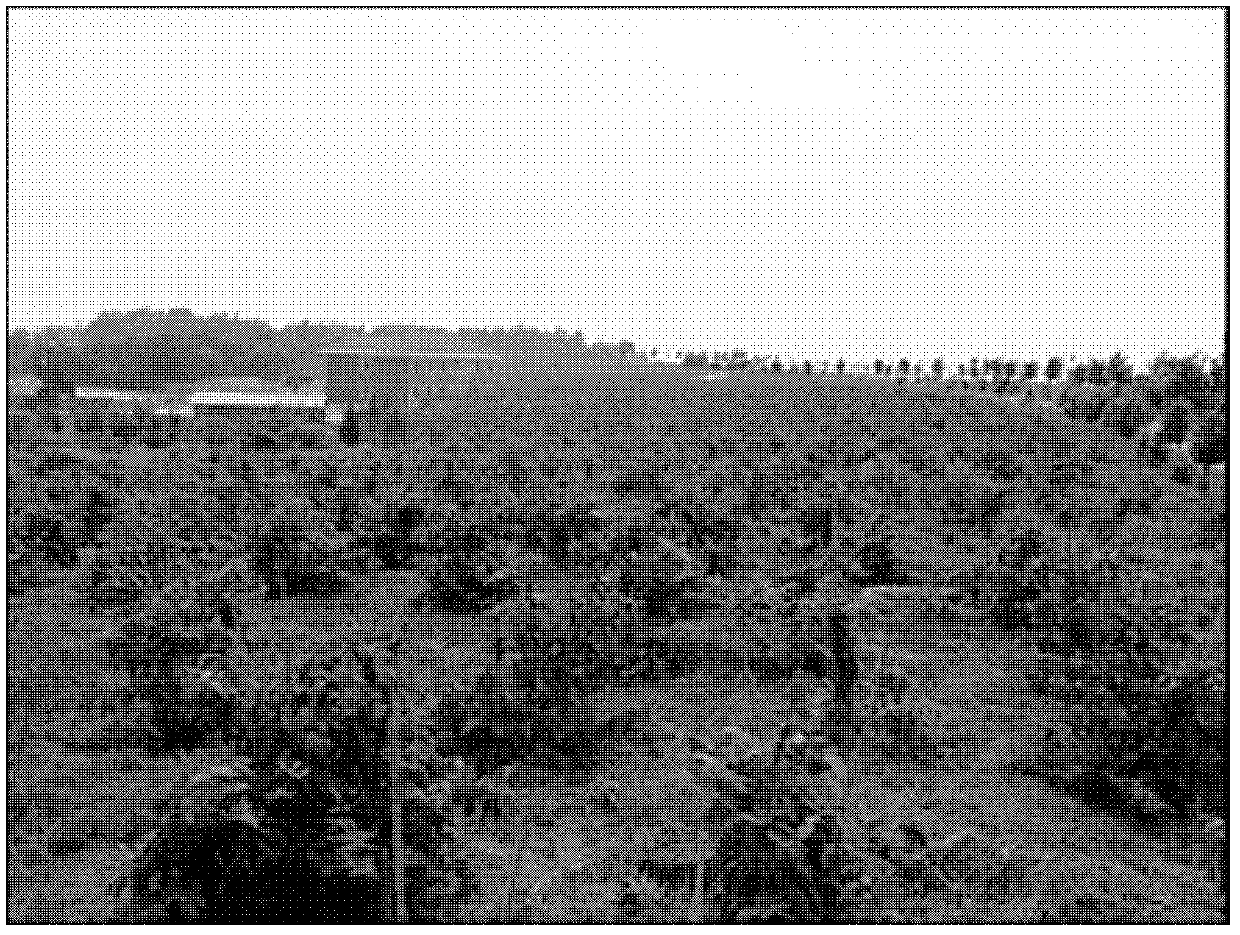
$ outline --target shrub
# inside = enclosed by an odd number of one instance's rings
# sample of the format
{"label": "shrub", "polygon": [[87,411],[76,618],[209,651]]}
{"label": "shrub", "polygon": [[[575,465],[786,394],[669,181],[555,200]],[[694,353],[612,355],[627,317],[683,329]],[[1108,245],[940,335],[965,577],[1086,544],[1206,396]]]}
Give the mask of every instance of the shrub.
{"label": "shrub", "polygon": [[1131,438],[1139,429],[1150,421],[1152,414],[1148,406],[1140,394],[1133,392],[1123,392],[1112,396],[1107,402],[1101,415],[1102,423],[1109,429],[1126,438]]}
{"label": "shrub", "polygon": [[163,599],[136,609],[122,617],[104,640],[111,663],[125,673],[121,699],[130,716],[125,724],[138,735],[126,738],[163,752],[192,749],[217,736],[222,728],[222,697],[213,693],[207,653],[212,649],[208,632],[181,607]]}
{"label": "shrub", "polygon": [[514,600],[493,610],[503,635],[498,639],[494,659],[464,674],[441,698],[437,713],[437,733],[446,755],[466,758],[486,774],[510,764],[533,759],[549,760],[568,770],[590,769],[613,732],[589,700],[593,693],[610,685],[658,678],[681,671],[687,652],[671,632],[657,632],[603,580],[587,591],[564,598],[551,607],[527,600]]}
{"label": "shrub", "polygon": [[832,545],[833,537],[832,504],[823,500],[814,500],[807,504],[799,516],[801,529],[806,538],[818,547],[826,549]]}
{"label": "shrub", "polygon": [[78,560],[81,541],[80,529],[71,517],[66,515],[52,505],[47,505],[27,512],[19,537],[29,548],[54,565],[66,568],[74,566]]}
{"label": "shrub", "polygon": [[1061,404],[1066,415],[1075,420],[1087,422],[1097,422],[1101,416],[1108,400],[1108,394],[1094,386],[1080,386],[1064,392],[1061,396]]}
{"label": "shrub", "polygon": [[308,510],[302,513],[286,515],[263,526],[253,535],[251,546],[255,575],[267,585],[269,596],[273,598],[301,595],[331,596],[345,593],[366,571],[366,560],[350,538],[336,534],[325,516],[317,511]]}
{"label": "shrub", "polygon": [[900,542],[891,523],[882,516],[874,516],[862,527],[855,540],[855,551],[850,576],[852,582],[861,586],[897,585],[905,581],[905,564],[900,555]]}
{"label": "shrub", "polygon": [[230,757],[211,764],[189,782],[156,832],[143,845],[132,869],[124,921],[211,922],[355,922],[377,920],[380,890],[371,839],[349,816],[340,814],[334,790],[321,788],[302,764],[290,758],[256,772],[246,758]]}
{"label": "shrub", "polygon": [[605,527],[605,522],[595,505],[587,502],[580,502],[566,506],[549,508],[536,516],[526,529],[526,538],[528,546],[545,551],[554,560],[561,561],[582,557],[583,547],[597,544],[598,539]]}
{"label": "shrub", "polygon": [[691,593],[698,581],[697,571],[687,550],[665,539],[660,539],[652,545],[631,553],[621,564],[618,577],[618,585],[623,594],[635,600],[650,617],[664,618],[682,615],[689,609]]}
{"label": "shrub", "polygon": [[1184,399],[1177,399],[1172,402],[1163,415],[1162,421],[1158,431],[1158,439],[1161,444],[1178,447],[1184,443],[1187,437],[1192,421],[1192,409]]}
{"label": "shrub", "polygon": [[595,762],[601,722],[584,702],[571,670],[566,670],[558,658],[518,656],[463,678],[443,695],[436,710],[437,746],[445,756],[464,758],[484,774],[493,774],[508,765],[535,759],[562,770],[589,770]]}
{"label": "shrub", "polygon": [[991,479],[981,470],[963,461],[954,461],[945,470],[941,488],[936,492],[940,499],[939,504],[946,522],[970,528],[989,526],[999,513],[1002,505],[1003,488]]}
{"label": "shrub", "polygon": [[277,446],[288,449],[322,450],[332,448],[336,439],[336,433],[324,426],[307,423],[298,425],[292,425],[282,429],[277,436]]}
{"label": "shrub", "polygon": [[915,705],[903,704],[879,709],[872,722],[878,747],[884,755],[898,761],[922,763],[932,763],[939,757],[939,749],[928,727],[922,710]]}
{"label": "shrub", "polygon": [[[776,742],[706,747],[693,758],[699,767],[700,782],[712,801],[711,812],[722,829],[709,856],[700,862],[691,884],[694,892],[682,895],[691,902],[690,920],[719,922],[861,922],[879,919],[884,906],[874,896],[890,898],[898,888],[908,888],[921,880],[904,872],[914,865],[914,849],[925,846],[925,835],[911,823],[909,835],[892,822],[868,817],[858,802],[845,791],[839,759],[804,756],[808,748],[829,746],[820,735],[798,731],[789,724]],[[822,764],[809,770],[811,761]]]}
{"label": "shrub", "polygon": [[90,562],[88,570],[88,601],[93,610],[115,610],[133,607],[152,591],[153,578],[159,573],[151,565],[157,559],[156,550],[131,542],[109,542],[95,553]]}
{"label": "shrub", "polygon": [[502,555],[494,547],[478,552],[452,552],[434,557],[425,568],[427,600],[437,609],[455,612],[482,612],[501,602],[515,592],[515,585]]}
{"label": "shrub", "polygon": [[[405,567],[425,546],[425,538],[427,534],[427,513],[421,503],[415,500],[403,500],[384,505],[378,515],[371,518],[366,534],[368,544],[381,566],[391,569]],[[341,501],[342,523],[348,512],[350,500],[347,495]]]}
{"label": "shrub", "polygon": [[1045,686],[1058,692],[1080,715],[1075,729],[1083,742],[1082,749],[1070,749],[1070,789],[1096,805],[1148,818],[1169,809],[1182,814],[1197,805],[1217,813],[1226,811],[1227,708],[1221,632],[1216,628],[1198,632],[1160,632],[1146,621],[1130,620],[1093,645],[1089,652],[1065,655],[1058,675]]}
{"label": "shrub", "polygon": [[[450,921],[470,886],[467,872],[453,853],[451,793],[439,777],[446,773],[436,752],[425,744],[410,748],[398,740],[402,765],[396,790],[387,785],[382,752],[388,743],[386,718],[392,695],[378,684],[374,659],[358,654],[305,665],[292,677],[242,685],[238,692],[237,735],[231,750],[202,757],[197,773],[178,791],[160,825],[140,847],[127,882],[122,921],[259,922],[375,922],[384,914],[385,876],[395,880],[412,921]],[[389,851],[392,795],[401,796],[405,866],[394,872],[384,861]],[[419,729],[419,714],[408,712]]]}
{"label": "shrub", "polygon": [[1195,460],[1207,470],[1212,466],[1226,460],[1228,451],[1228,427],[1227,418],[1221,410],[1209,412],[1199,423],[1193,436],[1192,449]]}
{"label": "shrub", "polygon": [[1168,475],[1174,482],[1186,486],[1192,484],[1197,479],[1198,471],[1191,458],[1183,452],[1177,450],[1170,459]]}

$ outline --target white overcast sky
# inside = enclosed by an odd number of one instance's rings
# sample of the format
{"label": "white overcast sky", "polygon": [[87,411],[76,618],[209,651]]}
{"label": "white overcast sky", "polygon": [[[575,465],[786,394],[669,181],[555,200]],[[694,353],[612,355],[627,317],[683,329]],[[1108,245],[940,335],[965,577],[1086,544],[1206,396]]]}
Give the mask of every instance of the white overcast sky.
{"label": "white overcast sky", "polygon": [[559,326],[666,348],[741,346],[800,357],[1078,353],[1217,350],[1223,326],[1223,13],[1220,9],[882,10],[224,10],[94,8],[10,11],[10,326],[83,321],[102,311],[146,306],[367,322]]}

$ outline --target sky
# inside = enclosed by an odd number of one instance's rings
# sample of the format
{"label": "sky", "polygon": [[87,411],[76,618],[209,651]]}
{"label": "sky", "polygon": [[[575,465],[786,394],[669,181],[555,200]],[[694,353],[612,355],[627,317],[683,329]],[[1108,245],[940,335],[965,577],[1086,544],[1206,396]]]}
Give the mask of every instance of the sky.
{"label": "sky", "polygon": [[560,327],[664,350],[743,347],[798,359],[1073,354],[1217,351],[1223,335],[1223,12],[1219,9],[860,9],[780,10],[94,9],[9,10],[9,326],[83,322],[106,310],[178,307],[292,320]]}

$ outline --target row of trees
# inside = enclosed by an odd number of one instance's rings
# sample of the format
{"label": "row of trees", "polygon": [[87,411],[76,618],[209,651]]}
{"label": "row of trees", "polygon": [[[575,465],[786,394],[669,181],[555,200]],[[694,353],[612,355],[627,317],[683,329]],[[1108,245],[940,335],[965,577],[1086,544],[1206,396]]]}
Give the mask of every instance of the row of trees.
{"label": "row of trees", "polygon": [[[806,361],[800,366],[785,364],[778,356],[754,355],[740,349],[729,352],[690,351],[677,354],[682,365],[691,369],[779,372],[798,369],[806,373],[865,373],[899,382],[947,381],[949,385],[1002,395],[1022,395],[1057,408],[1071,418],[1088,423],[1096,423],[1125,438],[1137,438],[1155,461],[1165,460],[1168,451],[1185,448],[1200,467],[1203,487],[1209,488],[1212,467],[1226,460],[1228,440],[1226,412],[1227,350],[1216,356],[1159,354],[1139,373],[1128,357],[1118,350],[1108,358],[1075,359],[1053,356],[1044,361],[975,357],[958,365],[956,375],[949,377],[944,357],[937,357],[927,365],[904,358],[892,362],[879,358],[868,364],[851,363],[840,357],[835,363]],[[1177,479],[1188,480],[1182,465],[1176,466]]]}
{"label": "row of trees", "polygon": [[[1040,379],[1052,384],[1064,379],[1071,384],[1101,387],[1123,386],[1138,383],[1158,385],[1172,397],[1188,399],[1200,407],[1206,406],[1210,398],[1226,391],[1226,353],[1207,359],[1200,355],[1178,356],[1162,354],[1152,360],[1144,372],[1138,374],[1129,357],[1118,351],[1106,359],[1092,358],[1081,362],[1054,355],[1045,361],[976,357],[957,365],[955,376],[997,383],[1036,382]],[[944,357],[936,357],[928,363],[902,358],[893,361],[880,358],[865,363],[851,362],[842,357],[834,361],[786,361],[778,355],[755,354],[742,349],[729,351],[679,351],[676,358],[685,367],[695,369],[776,372],[834,373],[839,374],[863,372],[876,376],[916,382],[945,379],[949,369]]]}

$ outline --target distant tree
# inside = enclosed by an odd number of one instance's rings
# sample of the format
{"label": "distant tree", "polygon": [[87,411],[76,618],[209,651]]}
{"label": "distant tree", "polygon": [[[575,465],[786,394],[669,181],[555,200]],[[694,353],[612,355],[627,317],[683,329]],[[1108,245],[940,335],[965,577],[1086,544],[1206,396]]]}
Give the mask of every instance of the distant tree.
{"label": "distant tree", "polygon": [[1107,375],[1110,381],[1116,384],[1125,385],[1132,382],[1134,370],[1133,365],[1122,352],[1117,351],[1107,360]]}
{"label": "distant tree", "polygon": [[1045,378],[1048,383],[1056,382],[1062,376],[1064,369],[1064,361],[1062,357],[1054,356],[1047,359],[1043,373]]}
{"label": "distant tree", "polygon": [[1107,363],[1097,358],[1092,358],[1086,362],[1075,364],[1070,373],[1071,380],[1079,384],[1087,384],[1099,387],[1105,387],[1111,382],[1110,375],[1110,370]]}
{"label": "distant tree", "polygon": [[942,380],[945,370],[945,363],[944,358],[940,356],[935,358],[931,363],[930,368],[934,380]]}
{"label": "distant tree", "polygon": [[825,501],[815,500],[806,506],[801,516],[802,530],[809,541],[821,548],[829,548],[832,544],[832,514],[831,505]]}
{"label": "distant tree", "polygon": [[8,332],[8,346],[7,369],[10,378],[21,376],[29,373],[32,359],[35,355],[35,350],[29,334],[25,329],[19,327]]}
{"label": "distant tree", "polygon": [[921,362],[913,364],[913,376],[915,382],[920,382],[923,376],[924,366]]}
{"label": "distant tree", "polygon": [[341,444],[347,447],[355,447],[359,444],[360,436],[360,422],[358,414],[352,405],[349,405],[344,413],[339,432]]}
{"label": "distant tree", "polygon": [[1215,410],[1210,413],[1198,424],[1193,443],[1193,457],[1202,467],[1202,491],[1208,493],[1211,479],[1211,468],[1216,464],[1224,462],[1227,457],[1227,447],[1228,431],[1226,417],[1221,411]]}
{"label": "distant tree", "polygon": [[1189,356],[1178,358],[1160,354],[1151,364],[1150,368],[1152,379],[1161,385],[1163,394],[1167,400],[1182,399],[1186,400],[1197,409],[1205,409],[1210,405],[1214,397],[1212,381],[1206,372],[1201,360],[1195,356]]}
{"label": "distant tree", "polygon": [[1190,484],[1199,476],[1193,460],[1188,454],[1176,451],[1172,456],[1169,463],[1168,475],[1174,482],[1186,486]]}
{"label": "distant tree", "polygon": [[959,377],[965,377],[968,372],[968,367],[964,362],[958,365],[957,369]]}
{"label": "distant tree", "polygon": [[1149,404],[1154,410],[1159,411],[1163,410],[1167,402],[1166,396],[1162,386],[1151,380],[1148,374],[1144,374],[1137,378],[1142,387]]}
{"label": "distant tree", "polygon": [[36,398],[38,403],[44,405],[58,405],[62,399],[73,396],[75,392],[75,384],[70,371],[64,362],[52,354],[45,352],[38,364],[38,376],[42,383]]}
{"label": "distant tree", "polygon": [[907,379],[911,368],[910,362],[908,358],[901,358],[897,364],[897,373],[902,380]]}
{"label": "distant tree", "polygon": [[1224,347],[1221,353],[1212,359],[1210,365],[1210,378],[1215,393],[1221,395],[1227,393],[1228,361],[1228,352],[1225,338]]}
{"label": "distant tree", "polygon": [[1011,382],[1015,378],[1019,365],[1015,360],[1008,360],[1003,363],[1003,375],[1007,382]]}
{"label": "distant tree", "polygon": [[883,359],[879,358],[876,358],[873,366],[875,376],[882,376],[885,371],[885,367]]}
{"label": "distant tree", "polygon": [[1060,398],[1060,403],[1068,416],[1073,419],[1086,422],[1096,422],[1100,417],[1107,402],[1107,395],[1097,387],[1081,385],[1065,391]]}
{"label": "distant tree", "polygon": [[1139,429],[1148,423],[1150,418],[1149,408],[1138,393],[1116,393],[1109,398],[1103,410],[1101,420],[1105,426],[1125,438],[1132,438]]}
{"label": "distant tree", "polygon": [[976,379],[981,375],[981,370],[979,364],[979,360],[976,356],[970,359],[969,368],[969,374],[971,378]]}
{"label": "distant tree", "polygon": [[1164,413],[1157,440],[1160,444],[1170,446],[1179,446],[1185,442],[1191,424],[1192,410],[1188,403],[1182,399],[1175,399]]}
{"label": "distant tree", "polygon": [[842,374],[846,371],[847,363],[842,357],[837,360],[836,365],[836,370],[837,374]]}
{"label": "distant tree", "polygon": [[1031,360],[1024,363],[1023,375],[1023,379],[1029,381],[1037,381],[1040,369],[1040,363],[1035,360]]}
{"label": "distant tree", "polygon": [[769,366],[770,371],[774,373],[783,373],[785,370],[785,366],[781,358],[777,355],[771,358]]}

